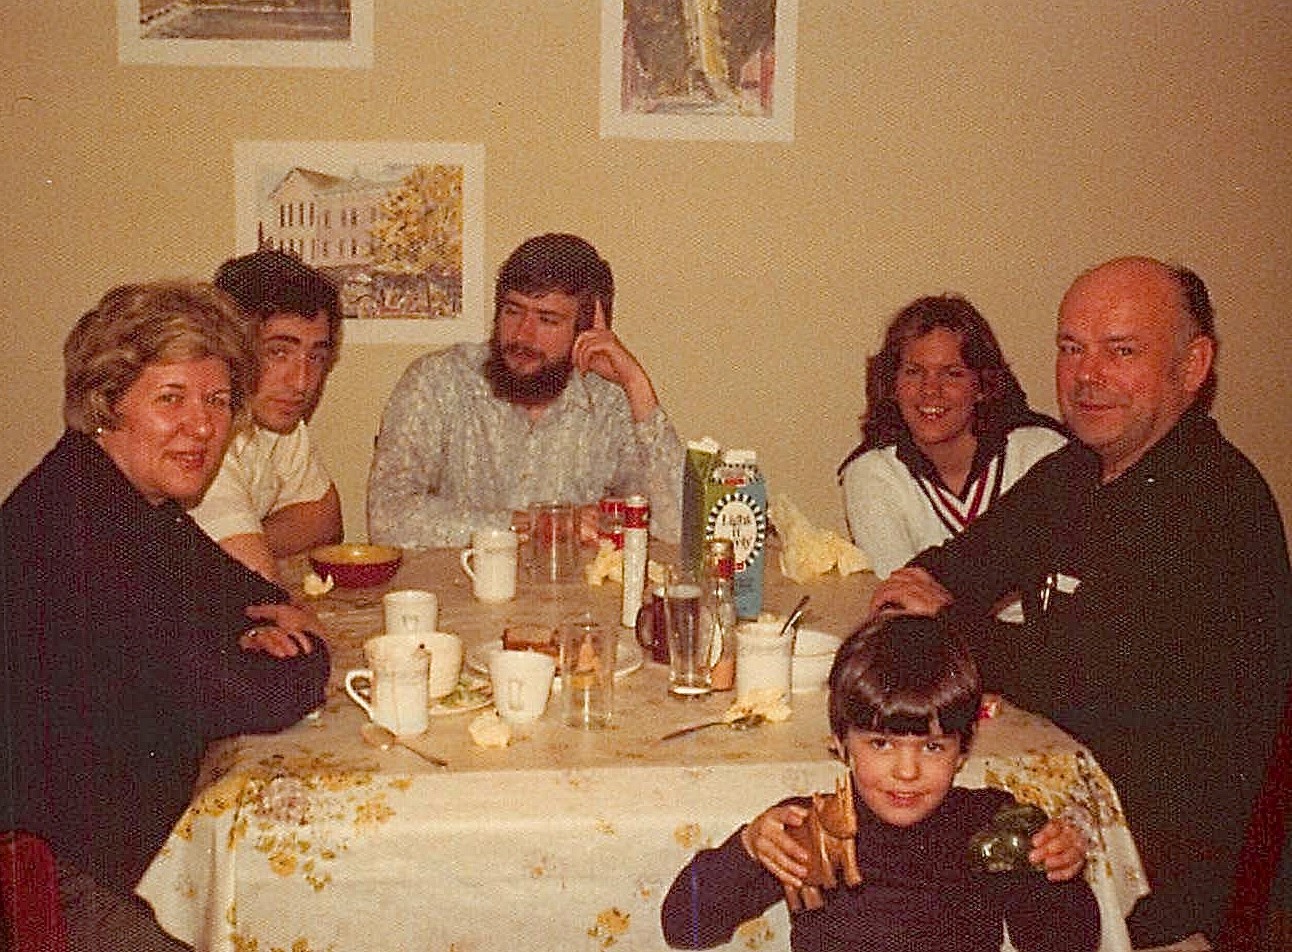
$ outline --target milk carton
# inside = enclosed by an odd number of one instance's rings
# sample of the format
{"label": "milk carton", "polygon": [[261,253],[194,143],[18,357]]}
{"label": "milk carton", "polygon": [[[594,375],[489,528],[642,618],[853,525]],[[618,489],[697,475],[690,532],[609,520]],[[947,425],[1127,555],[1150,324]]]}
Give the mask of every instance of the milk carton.
{"label": "milk carton", "polygon": [[757,464],[755,451],[736,449],[722,451],[716,441],[706,438],[688,443],[683,481],[681,542],[679,562],[695,579],[703,575],[705,541],[715,537],[732,539],[735,559],[734,591],[737,614],[742,619],[757,619],[762,607],[763,579],[768,522],[766,484]]}
{"label": "milk carton", "polygon": [[732,540],[735,560],[734,588],[737,616],[742,619],[756,619],[762,608],[764,567],[767,529],[767,494],[765,481],[758,467],[756,453],[750,450],[727,450],[710,473],[705,495],[706,507],[705,538],[723,537]]}

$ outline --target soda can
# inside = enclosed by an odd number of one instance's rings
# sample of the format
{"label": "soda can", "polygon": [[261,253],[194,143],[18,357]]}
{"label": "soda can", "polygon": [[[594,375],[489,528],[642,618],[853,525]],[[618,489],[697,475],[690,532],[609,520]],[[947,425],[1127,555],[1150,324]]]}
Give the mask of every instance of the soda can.
{"label": "soda can", "polygon": [[623,511],[623,529],[649,529],[650,517],[650,506],[648,498],[643,495],[631,495],[624,500]]}
{"label": "soda can", "polygon": [[647,497],[640,495],[626,497],[624,504],[623,590],[621,623],[624,627],[635,628],[637,616],[642,606],[647,569],[649,541],[648,537],[650,509]]}
{"label": "soda can", "polygon": [[602,498],[599,503],[598,535],[600,539],[611,542],[616,549],[623,549],[624,505],[624,498],[608,496]]}

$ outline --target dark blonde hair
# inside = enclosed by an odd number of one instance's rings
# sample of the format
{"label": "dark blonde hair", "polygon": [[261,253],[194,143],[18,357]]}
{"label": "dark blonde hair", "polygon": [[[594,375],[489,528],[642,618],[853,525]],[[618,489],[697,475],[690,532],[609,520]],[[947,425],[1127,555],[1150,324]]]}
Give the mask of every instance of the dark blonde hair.
{"label": "dark blonde hair", "polygon": [[210,357],[223,359],[229,370],[234,418],[238,421],[255,381],[256,359],[247,316],[231,299],[210,285],[182,280],[118,286],[107,292],[93,309],[81,316],[64,343],[64,421],[69,428],[88,434],[118,426],[117,403],[149,365]]}
{"label": "dark blonde hair", "polygon": [[964,642],[949,627],[944,616],[889,615],[855,631],[838,650],[829,677],[829,718],[833,735],[843,741],[849,728],[883,733],[923,735],[937,733],[958,735],[963,749],[968,749],[974,735],[982,693],[978,670]]}
{"label": "dark blonde hair", "polygon": [[868,359],[865,385],[866,405],[862,415],[862,440],[839,465],[837,473],[841,481],[848,464],[867,451],[896,444],[908,430],[896,398],[897,377],[901,367],[903,348],[909,343],[939,328],[959,336],[961,360],[978,380],[981,396],[974,408],[972,431],[979,440],[993,444],[1019,426],[1042,426],[1064,432],[1056,421],[1029,408],[1024,390],[1012,371],[988,322],[969,301],[956,294],[919,297],[900,310],[887,327],[881,350]]}

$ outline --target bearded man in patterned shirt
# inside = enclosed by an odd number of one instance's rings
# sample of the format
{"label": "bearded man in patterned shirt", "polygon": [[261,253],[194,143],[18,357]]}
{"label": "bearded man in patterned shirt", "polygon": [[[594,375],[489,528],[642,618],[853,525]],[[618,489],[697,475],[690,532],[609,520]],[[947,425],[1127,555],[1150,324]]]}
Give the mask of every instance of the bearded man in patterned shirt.
{"label": "bearded man in patterned shirt", "polygon": [[675,540],[679,534],[681,473],[684,450],[644,368],[611,329],[614,286],[611,269],[589,242],[570,234],[546,234],[524,241],[501,266],[496,283],[493,333],[488,344],[462,344],[418,358],[398,381],[383,415],[368,487],[369,535],[375,542],[413,547],[463,546],[475,530],[523,525],[529,506],[546,500],[578,504],[583,537],[593,534],[600,497],[643,493],[651,499],[653,531],[661,538]]}

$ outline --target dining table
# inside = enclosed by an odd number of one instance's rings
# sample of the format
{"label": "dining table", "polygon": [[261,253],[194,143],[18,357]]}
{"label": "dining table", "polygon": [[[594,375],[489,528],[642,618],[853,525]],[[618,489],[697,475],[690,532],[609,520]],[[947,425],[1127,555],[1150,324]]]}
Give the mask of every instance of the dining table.
{"label": "dining table", "polygon": [[[731,691],[687,699],[669,695],[667,665],[654,662],[620,622],[622,586],[614,581],[531,582],[522,565],[516,598],[498,605],[476,601],[456,549],[406,550],[398,572],[387,584],[304,595],[309,563],[300,556],[280,564],[295,597],[310,601],[325,628],[334,668],[324,708],[281,733],[231,737],[210,745],[191,803],[137,887],[167,931],[198,949],[216,952],[550,952],[663,950],[659,908],[672,880],[697,850],[717,845],[770,805],[788,796],[832,790],[845,769],[831,751],[825,690],[793,693],[789,719],[740,731],[720,726],[664,741],[662,736],[680,727],[722,718],[734,700]],[[1130,952],[1125,917],[1149,886],[1114,787],[1090,751],[1049,721],[1002,701],[981,724],[958,785],[999,787],[1055,816],[1074,806],[1090,819],[1087,878],[1102,910],[1102,952]],[[536,723],[516,728],[506,747],[481,746],[472,736],[471,723],[490,714],[486,653],[512,624],[558,625],[575,614],[587,614],[620,631],[613,716],[606,730],[566,726],[556,696]],[[431,706],[428,730],[407,743],[448,763],[441,768],[401,746],[375,748],[363,740],[364,712],[342,690],[346,671],[364,668],[363,642],[383,629],[382,595],[396,589],[425,589],[439,597],[439,629],[460,635],[466,650],[460,692]],[[869,571],[793,582],[780,571],[774,543],[765,570],[763,611],[781,617],[808,595],[802,626],[846,637],[863,620],[876,579]],[[741,926],[726,949],[789,950],[789,918],[783,902]],[[668,565],[677,550],[652,542],[651,560]]]}

